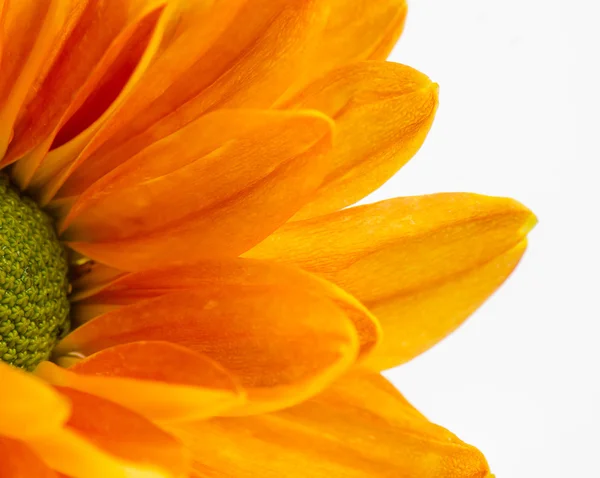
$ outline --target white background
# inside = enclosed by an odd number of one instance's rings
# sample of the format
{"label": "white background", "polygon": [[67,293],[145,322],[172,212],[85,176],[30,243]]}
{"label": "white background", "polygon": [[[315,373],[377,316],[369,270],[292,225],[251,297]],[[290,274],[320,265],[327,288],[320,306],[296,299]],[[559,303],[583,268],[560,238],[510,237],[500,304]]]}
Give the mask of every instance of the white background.
{"label": "white background", "polygon": [[520,0],[413,0],[410,4],[406,30],[390,60],[412,65],[440,84],[440,108],[428,140],[417,156],[369,200],[442,191],[469,191],[515,197],[533,209],[541,222],[530,236],[529,251],[512,278],[455,334],[422,356],[387,374],[406,396],[431,419],[483,450],[497,478],[553,478],[600,477],[600,262],[600,122],[600,35],[600,11],[596,1]]}

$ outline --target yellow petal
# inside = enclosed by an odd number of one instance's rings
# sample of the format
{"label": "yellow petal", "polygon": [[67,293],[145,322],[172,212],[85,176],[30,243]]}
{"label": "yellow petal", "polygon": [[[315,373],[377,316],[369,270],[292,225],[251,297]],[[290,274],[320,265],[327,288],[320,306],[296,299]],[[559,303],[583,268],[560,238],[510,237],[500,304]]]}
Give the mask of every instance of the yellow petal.
{"label": "yellow petal", "polygon": [[261,413],[297,403],[317,393],[347,370],[357,357],[359,345],[356,330],[344,312],[328,298],[283,284],[259,284],[247,285],[217,283],[194,289],[177,291],[122,307],[95,318],[76,329],[57,345],[55,351],[57,355],[66,355],[70,352],[79,352],[87,355],[115,345],[148,340],[159,340],[181,345],[210,358],[224,367],[235,376],[247,392],[247,403],[223,413],[232,414]]}
{"label": "yellow petal", "polygon": [[44,437],[37,437],[27,443],[53,468],[69,476],[91,478],[182,478],[187,475],[189,464],[189,454],[180,442],[141,416],[114,403],[73,389],[58,387],[59,391],[72,403],[72,413],[65,429]]}
{"label": "yellow petal", "polygon": [[[251,257],[275,260],[293,264],[320,275],[345,289],[376,313],[383,329],[384,345],[380,351],[376,350],[371,359],[378,368],[390,367],[409,360],[446,336],[504,280],[518,261],[524,246],[518,246],[535,223],[535,218],[529,210],[514,200],[459,193],[400,198],[349,209],[318,218],[289,223],[247,254]],[[445,285],[461,280],[466,273],[475,274],[471,278],[472,289],[463,288],[459,297],[451,292],[443,293]],[[425,294],[438,287],[439,293]],[[505,258],[499,257],[516,247]]]}
{"label": "yellow petal", "polygon": [[168,421],[203,419],[243,403],[243,392],[230,373],[208,358],[182,346],[158,341],[151,342],[145,341],[114,346],[96,353],[78,362],[67,370],[48,362],[42,362],[35,371],[37,375],[56,385],[66,386],[96,395],[121,404],[153,420]]}
{"label": "yellow petal", "polygon": [[308,86],[280,106],[286,108],[314,109],[322,112],[335,120],[336,132],[334,147],[330,154],[333,167],[315,196],[294,218],[303,219],[332,212],[354,203],[378,188],[396,173],[420,148],[432,124],[437,106],[437,84],[432,83],[425,75],[405,65],[386,62],[361,62],[336,69]]}
{"label": "yellow petal", "polygon": [[0,436],[0,476],[3,478],[58,478],[58,475],[47,466],[25,443]]}
{"label": "yellow petal", "polygon": [[382,341],[374,353],[367,358],[364,365],[375,370],[385,370],[406,362],[426,351],[456,329],[500,287],[517,266],[526,249],[527,240],[523,240],[518,245],[487,262],[439,283],[419,290],[376,301],[369,305],[370,309],[381,321],[385,331]]}
{"label": "yellow petal", "polygon": [[330,70],[343,65],[359,61],[370,60],[384,60],[388,55],[402,33],[407,11],[406,0],[352,0],[329,0],[330,12],[326,26],[311,58],[310,66],[306,71],[308,78],[314,78]]}
{"label": "yellow petal", "polygon": [[196,477],[217,476],[225,478],[284,477],[348,478],[405,477],[484,478],[489,470],[485,458],[477,449],[464,443],[448,431],[429,422],[410,406],[402,396],[382,377],[361,372],[356,372],[338,381],[324,393],[300,405],[280,412],[254,417],[230,419],[213,419],[174,430],[194,452]]}
{"label": "yellow petal", "polygon": [[43,435],[61,427],[69,415],[70,411],[69,402],[62,397],[51,387],[42,381],[29,374],[0,362],[0,382],[3,388],[2,399],[0,409],[0,435],[16,438],[27,438],[32,436]]}
{"label": "yellow petal", "polygon": [[89,288],[71,296],[72,304],[72,316],[76,322],[82,323],[96,316],[124,305],[159,296],[179,290],[191,290],[209,287],[254,286],[284,286],[304,290],[329,299],[345,312],[356,328],[360,342],[360,357],[367,355],[379,340],[380,331],[378,322],[366,308],[352,296],[333,284],[318,277],[298,269],[268,262],[236,258],[227,259],[208,259],[184,266],[148,270],[124,275],[95,289]]}

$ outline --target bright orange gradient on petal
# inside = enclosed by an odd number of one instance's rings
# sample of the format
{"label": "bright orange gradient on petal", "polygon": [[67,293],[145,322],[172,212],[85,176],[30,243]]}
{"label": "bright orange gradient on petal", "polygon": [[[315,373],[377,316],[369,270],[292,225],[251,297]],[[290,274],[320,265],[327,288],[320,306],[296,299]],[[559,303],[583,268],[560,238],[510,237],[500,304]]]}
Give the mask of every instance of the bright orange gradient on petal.
{"label": "bright orange gradient on petal", "polygon": [[440,194],[425,196],[400,198],[353,208],[309,220],[292,222],[280,229],[247,254],[253,258],[284,261],[320,275],[351,293],[375,313],[383,328],[383,343],[368,360],[370,365],[381,370],[406,362],[429,348],[455,329],[500,286],[516,266],[525,249],[525,237],[535,224],[535,216],[526,208],[514,200],[470,194]]}
{"label": "bright orange gradient on petal", "polygon": [[[403,31],[407,13],[406,0],[0,0],[0,181],[7,198],[0,206],[0,478],[391,477],[490,478],[484,455],[421,415],[378,372],[410,361],[455,330],[502,285],[521,259],[536,220],[532,212],[515,200],[462,193],[406,197],[352,207],[391,178],[418,153],[433,123],[438,105],[438,85],[426,75],[406,65],[385,61]],[[35,258],[36,233],[14,241],[9,226],[29,224],[21,212],[14,213],[14,202],[21,201],[46,221],[57,251],[64,247],[68,261],[60,273],[67,325],[49,339],[38,340],[57,318],[47,315],[46,275],[34,281],[27,271],[50,256],[44,248]],[[42,342],[49,347],[25,372],[8,364],[22,364]]]}
{"label": "bright orange gradient on petal", "polygon": [[[323,477],[343,476],[363,478],[390,476],[388,472],[394,469],[394,476],[440,476],[452,478],[485,477],[489,469],[484,457],[477,449],[464,443],[450,432],[430,422],[418,412],[381,376],[361,371],[355,371],[337,382],[324,393],[300,405],[274,414],[238,419],[215,419],[183,426],[175,431],[193,451],[196,458],[194,476],[210,476],[218,472],[224,477],[249,478],[256,476]],[[229,453],[218,453],[225,448]]]}

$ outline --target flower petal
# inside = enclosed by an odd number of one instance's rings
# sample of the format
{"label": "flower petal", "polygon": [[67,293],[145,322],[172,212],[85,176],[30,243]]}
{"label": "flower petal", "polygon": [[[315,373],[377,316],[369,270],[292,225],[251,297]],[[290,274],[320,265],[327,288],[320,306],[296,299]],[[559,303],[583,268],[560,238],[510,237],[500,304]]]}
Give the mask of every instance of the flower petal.
{"label": "flower petal", "polygon": [[[532,212],[514,200],[458,193],[392,199],[374,204],[349,209],[321,217],[287,224],[246,255],[250,257],[288,262],[318,274],[345,289],[374,311],[382,326],[385,345],[380,353],[377,349],[372,358],[379,367],[390,367],[409,360],[446,336],[506,278],[520,257],[524,246],[518,246],[536,222]],[[463,288],[460,295],[452,294],[461,280],[463,287],[471,283],[472,289]],[[461,274],[473,274],[467,282]],[[506,258],[499,257],[516,247]]]}
{"label": "flower petal", "polygon": [[55,147],[67,142],[97,120],[116,98],[129,80],[146,49],[164,7],[165,0],[144,0],[128,6],[121,0],[108,0],[103,2],[79,2],[69,21],[68,30],[63,33],[63,42],[57,50],[56,57],[43,77],[37,79],[38,85],[27,101],[15,125],[13,138],[4,161],[9,162],[22,158],[15,166],[12,175],[22,189],[26,187],[51,146]]}
{"label": "flower petal", "polygon": [[81,196],[65,221],[66,237],[74,239],[69,246],[87,256],[123,270],[137,270],[152,267],[185,263],[209,256],[235,256],[256,244],[292,216],[319,186],[329,167],[329,163],[323,156],[331,146],[332,122],[319,112],[298,111],[292,112],[278,111],[229,110],[216,112],[205,116],[148,148],[102,178]]}
{"label": "flower petal", "polygon": [[338,381],[324,393],[300,405],[280,412],[254,417],[230,419],[214,419],[186,426],[174,431],[193,450],[195,463],[195,476],[213,476],[242,478],[275,476],[328,478],[341,476],[356,478],[391,477],[407,477],[482,478],[487,476],[489,469],[484,457],[477,449],[464,443],[448,431],[429,422],[410,406],[402,396],[381,376],[355,372]]}
{"label": "flower petal", "polygon": [[211,358],[233,373],[247,392],[247,403],[226,413],[231,414],[259,413],[291,405],[317,393],[346,370],[356,359],[359,345],[355,328],[343,312],[327,298],[288,286],[268,285],[247,286],[231,284],[208,284],[203,288],[174,292],[125,306],[100,316],[80,326],[59,343],[55,350],[57,355],[65,355],[74,350],[87,355],[118,344],[125,344],[142,340],[160,340],[182,345]]}
{"label": "flower petal", "polygon": [[332,212],[354,203],[378,188],[396,173],[419,150],[432,124],[437,106],[437,84],[431,82],[425,75],[405,65],[386,62],[362,62],[339,68],[309,85],[281,106],[285,108],[315,109],[322,112],[335,120],[336,126],[335,144],[330,154],[334,166],[315,196],[294,218],[303,219]]}
{"label": "flower petal", "polygon": [[28,443],[52,468],[70,476],[90,478],[181,478],[187,475],[189,464],[188,452],[179,441],[141,416],[114,403],[79,391],[63,387],[56,387],[72,404],[72,413],[65,429],[51,435],[37,438]]}
{"label": "flower petal", "polygon": [[202,289],[207,287],[256,286],[283,286],[301,289],[330,299],[345,312],[356,327],[361,346],[360,353],[361,357],[366,356],[378,342],[380,332],[378,322],[366,308],[353,297],[332,283],[298,269],[268,262],[237,258],[227,259],[208,259],[190,265],[149,270],[128,274],[98,288],[85,290],[70,297],[73,302],[72,316],[80,323],[120,306],[182,290]]}
{"label": "flower petal", "polygon": [[451,278],[417,291],[409,292],[371,303],[370,307],[373,313],[381,319],[385,332],[380,345],[364,362],[365,366],[375,370],[385,370],[404,363],[421,354],[433,346],[456,329],[492,295],[510,275],[518,264],[526,249],[527,241],[525,239],[513,248],[503,253],[486,263],[478,265]]}
{"label": "flower petal", "polygon": [[54,390],[44,382],[20,370],[0,362],[0,381],[4,391],[0,408],[0,435],[21,439],[25,439],[32,436],[47,434],[61,427],[68,417],[70,410],[69,403]]}
{"label": "flower petal", "polygon": [[[2,74],[0,78],[0,158],[2,158],[13,136],[13,125],[28,94],[32,90],[39,75],[43,75],[48,59],[55,57],[60,46],[64,40],[63,33],[69,30],[72,17],[77,18],[79,6],[75,0],[41,0],[34,2],[11,1],[2,3],[0,10],[0,43],[2,50],[0,58],[0,70]],[[0,162],[3,166],[5,161]]]}
{"label": "flower petal", "polygon": [[[79,156],[75,164],[61,175],[59,183],[71,175],[59,196],[78,194],[95,181],[119,164],[118,159],[126,151],[131,155],[137,153],[160,137],[164,137],[212,110],[219,108],[269,108],[297,77],[308,59],[306,53],[311,38],[321,29],[326,18],[322,0],[247,0],[238,10],[239,0],[229,2],[211,2],[212,8],[202,16],[188,11],[199,9],[194,6],[187,6],[179,21],[173,26],[175,38],[171,35],[166,35],[167,42],[130,97]],[[86,165],[93,164],[93,170],[78,167],[85,161]]]}
{"label": "flower petal", "polygon": [[407,11],[406,0],[379,0],[375,2],[371,0],[328,0],[331,9],[326,26],[311,59],[310,66],[307,70],[313,78],[342,65],[367,60],[385,60],[402,33]]}
{"label": "flower petal", "polygon": [[118,403],[156,421],[171,421],[201,419],[216,415],[220,412],[241,404],[244,400],[242,389],[228,372],[208,358],[187,348],[173,344],[155,341],[151,342],[138,342],[119,345],[102,350],[78,362],[67,370],[48,362],[41,363],[36,370],[37,375],[56,385],[66,386],[93,394]]}
{"label": "flower petal", "polygon": [[[47,466],[25,443],[0,436],[0,476],[3,478],[58,478],[58,475]],[[21,426],[25,425],[22,422]]]}
{"label": "flower petal", "polygon": [[74,291],[81,291],[94,289],[110,283],[125,273],[125,272],[94,261],[86,260],[80,264],[73,264],[70,271],[72,277],[70,281]]}

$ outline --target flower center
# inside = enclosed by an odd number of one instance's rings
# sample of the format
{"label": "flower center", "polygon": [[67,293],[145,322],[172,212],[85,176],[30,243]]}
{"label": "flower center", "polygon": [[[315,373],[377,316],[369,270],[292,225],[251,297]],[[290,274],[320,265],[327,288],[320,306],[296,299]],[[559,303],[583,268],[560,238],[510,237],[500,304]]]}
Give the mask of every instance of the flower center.
{"label": "flower center", "polygon": [[31,199],[21,195],[4,174],[0,173],[0,360],[26,370],[33,370],[38,363],[48,358],[54,346],[69,330],[68,263],[65,251],[58,239],[51,218]]}

